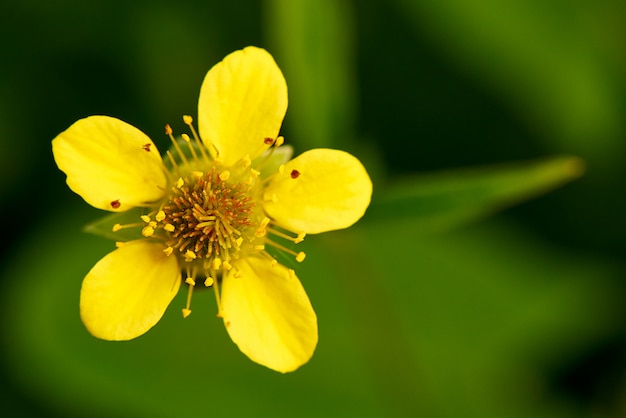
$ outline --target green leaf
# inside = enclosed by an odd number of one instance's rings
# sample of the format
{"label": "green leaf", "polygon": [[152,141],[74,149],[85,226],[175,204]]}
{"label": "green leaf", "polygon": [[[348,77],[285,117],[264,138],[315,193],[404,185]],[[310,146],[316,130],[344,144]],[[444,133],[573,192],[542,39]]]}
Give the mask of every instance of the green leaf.
{"label": "green leaf", "polygon": [[339,2],[332,0],[272,0],[265,3],[267,9],[265,29],[271,42],[270,50],[284,73],[289,87],[289,109],[286,121],[288,129],[294,140],[302,147],[309,148],[336,146],[352,137],[355,117],[355,56],[353,14],[347,2]]}
{"label": "green leaf", "polygon": [[[128,211],[113,213],[89,224],[84,227],[82,231],[92,234],[113,240],[123,242],[143,238],[141,232],[143,225],[143,221],[139,218],[149,210],[146,208],[134,208]],[[136,227],[124,228],[117,232],[113,232],[113,226],[117,224],[124,225],[131,225],[136,224]]]}
{"label": "green leaf", "polygon": [[616,68],[615,56],[619,56],[613,40],[623,38],[623,2],[589,2],[522,0],[507,1],[485,0],[479,2],[465,1],[426,1],[396,0],[399,11],[411,22],[416,34],[429,42],[463,71],[477,79],[525,114],[524,118],[532,120],[547,133],[544,138],[579,155],[601,157],[610,162],[619,164],[617,156],[623,154],[623,102],[619,93],[621,82],[617,81],[614,73],[624,71]]}
{"label": "green leaf", "polygon": [[397,181],[385,187],[368,211],[369,219],[411,217],[419,220],[426,231],[452,227],[478,218],[537,196],[564,184],[580,176],[585,169],[581,158],[562,156],[538,161],[505,164],[494,166],[462,169],[432,174],[424,174]]}

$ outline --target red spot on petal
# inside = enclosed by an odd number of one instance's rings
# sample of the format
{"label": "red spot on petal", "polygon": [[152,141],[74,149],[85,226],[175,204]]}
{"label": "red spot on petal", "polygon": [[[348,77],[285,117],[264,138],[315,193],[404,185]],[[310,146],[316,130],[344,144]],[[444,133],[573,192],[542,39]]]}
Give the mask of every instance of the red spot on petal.
{"label": "red spot on petal", "polygon": [[150,148],[152,144],[148,143],[146,145],[145,143],[142,147],[145,151],[150,152]]}
{"label": "red spot on petal", "polygon": [[300,176],[300,172],[299,171],[294,169],[294,170],[291,171],[290,175],[292,179],[296,179]]}
{"label": "red spot on petal", "polygon": [[121,205],[121,204],[118,198],[117,200],[111,201],[110,204],[113,209],[118,209]]}
{"label": "red spot on petal", "polygon": [[264,139],[264,144],[271,145],[275,142],[275,139],[273,138],[267,137],[265,138]]}

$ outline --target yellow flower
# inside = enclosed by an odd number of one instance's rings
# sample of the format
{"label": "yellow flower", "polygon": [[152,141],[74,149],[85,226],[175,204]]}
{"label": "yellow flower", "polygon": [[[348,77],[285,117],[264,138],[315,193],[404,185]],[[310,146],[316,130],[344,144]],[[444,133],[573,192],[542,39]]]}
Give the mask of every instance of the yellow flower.
{"label": "yellow flower", "polygon": [[356,158],[346,152],[329,149],[310,150],[289,161],[290,149],[278,135],[287,107],[287,87],[283,76],[270,54],[263,49],[249,47],[229,55],[209,71],[201,87],[198,109],[198,132],[194,129],[190,115],[183,118],[191,133],[176,141],[168,124],[165,131],[173,141],[173,150],[166,153],[165,163],[151,139],[135,127],[113,117],[91,116],[76,122],[52,141],[54,158],[59,168],[66,174],[69,187],[95,208],[116,212],[138,208],[147,208],[135,223],[113,226],[114,232],[127,228],[138,228],[144,238],[126,242],[100,260],[84,278],[80,296],[80,312],[83,323],[94,336],[108,340],[129,340],[141,335],[158,323],[183,281],[188,285],[188,301],[182,315],[189,316],[192,291],[195,286],[213,287],[217,299],[218,311],[232,340],[251,360],[281,372],[293,371],[310,359],[317,344],[317,319],[309,300],[295,272],[279,263],[269,254],[285,253],[302,262],[306,254],[290,249],[307,235],[348,227],[361,218],[370,202],[372,185],[367,172]]}

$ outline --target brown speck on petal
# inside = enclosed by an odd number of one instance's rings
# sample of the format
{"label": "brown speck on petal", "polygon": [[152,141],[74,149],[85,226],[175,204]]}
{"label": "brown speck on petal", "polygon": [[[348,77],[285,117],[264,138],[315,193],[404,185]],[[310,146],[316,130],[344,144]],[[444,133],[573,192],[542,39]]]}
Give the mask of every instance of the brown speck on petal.
{"label": "brown speck on petal", "polygon": [[291,171],[290,175],[292,179],[296,179],[300,176],[300,172],[299,171],[294,169],[294,170]]}
{"label": "brown speck on petal", "polygon": [[150,150],[151,144],[149,143],[145,144],[142,147],[145,151],[150,152]]}
{"label": "brown speck on petal", "polygon": [[119,200],[120,199],[116,199],[116,200],[110,202],[111,207],[114,209],[118,209],[121,205],[121,204]]}

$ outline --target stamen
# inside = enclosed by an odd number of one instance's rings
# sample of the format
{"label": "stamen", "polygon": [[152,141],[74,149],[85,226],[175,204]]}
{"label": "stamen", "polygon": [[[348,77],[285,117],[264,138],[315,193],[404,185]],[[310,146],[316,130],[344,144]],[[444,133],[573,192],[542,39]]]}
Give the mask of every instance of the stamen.
{"label": "stamen", "polygon": [[217,271],[220,267],[222,263],[221,259],[218,257],[216,257],[213,259],[212,268]]}
{"label": "stamen", "polygon": [[279,135],[276,139],[272,138],[264,138],[263,145],[258,151],[252,155],[257,155],[261,154],[265,146],[269,146],[271,147],[263,159],[263,160],[256,164],[256,167],[259,171],[264,166],[273,154],[276,148],[284,144],[284,137]]}
{"label": "stamen", "polygon": [[180,175],[180,171],[178,165],[175,160],[170,150],[169,149],[166,153],[167,156],[172,165],[177,175]]}
{"label": "stamen", "polygon": [[[220,294],[219,287],[219,281],[214,279],[213,283],[213,287],[216,299],[217,306],[218,310],[217,317],[222,318],[223,318],[223,313]],[[216,277],[217,279],[216,271],[212,270],[210,275],[209,278]]]}
{"label": "stamen", "polygon": [[193,125],[193,118],[188,115],[184,115],[183,118],[184,123],[189,126],[190,129],[195,140],[198,144],[204,159],[208,162],[208,157],[205,153],[204,148],[207,142],[214,150],[216,156],[219,156],[219,151],[215,145],[207,140],[204,142],[201,140],[195,129]]}
{"label": "stamen", "polygon": [[174,249],[170,246],[169,246],[162,251],[164,252],[166,256],[170,256],[172,254],[173,250]]}
{"label": "stamen", "polygon": [[218,176],[221,181],[227,181],[230,176],[230,171],[226,170],[222,172]]}
{"label": "stamen", "polygon": [[168,123],[165,128],[167,136],[168,135],[169,136],[180,159],[184,164],[188,164],[187,158],[186,157],[182,151],[178,143],[175,138],[174,139],[173,132],[171,127]]}
{"label": "stamen", "polygon": [[150,217],[147,215],[141,215],[140,218],[146,223],[150,223],[151,221]]}
{"label": "stamen", "polygon": [[185,261],[190,262],[196,259],[197,258],[196,254],[192,251],[191,250],[187,250],[185,253]]}
{"label": "stamen", "polygon": [[290,254],[295,257],[296,261],[301,262],[305,259],[306,255],[304,252],[300,252],[296,253],[296,252],[284,246],[269,239],[266,239],[266,242],[278,249]]}
{"label": "stamen", "polygon": [[155,232],[153,227],[149,225],[143,228],[141,233],[142,233],[143,236],[148,237],[152,236],[154,233]]}
{"label": "stamen", "polygon": [[159,210],[155,217],[156,221],[160,222],[164,220],[166,216],[164,211],[163,210]]}
{"label": "stamen", "polygon": [[181,136],[181,137],[186,143],[193,157],[194,161],[198,161],[198,158],[195,150],[192,144],[191,143],[190,137],[186,134],[184,132]]}
{"label": "stamen", "polygon": [[303,241],[305,236],[306,236],[306,233],[302,232],[297,235],[297,237],[293,237],[279,230],[272,228],[267,228],[267,231],[275,235],[293,242],[297,244]]}

